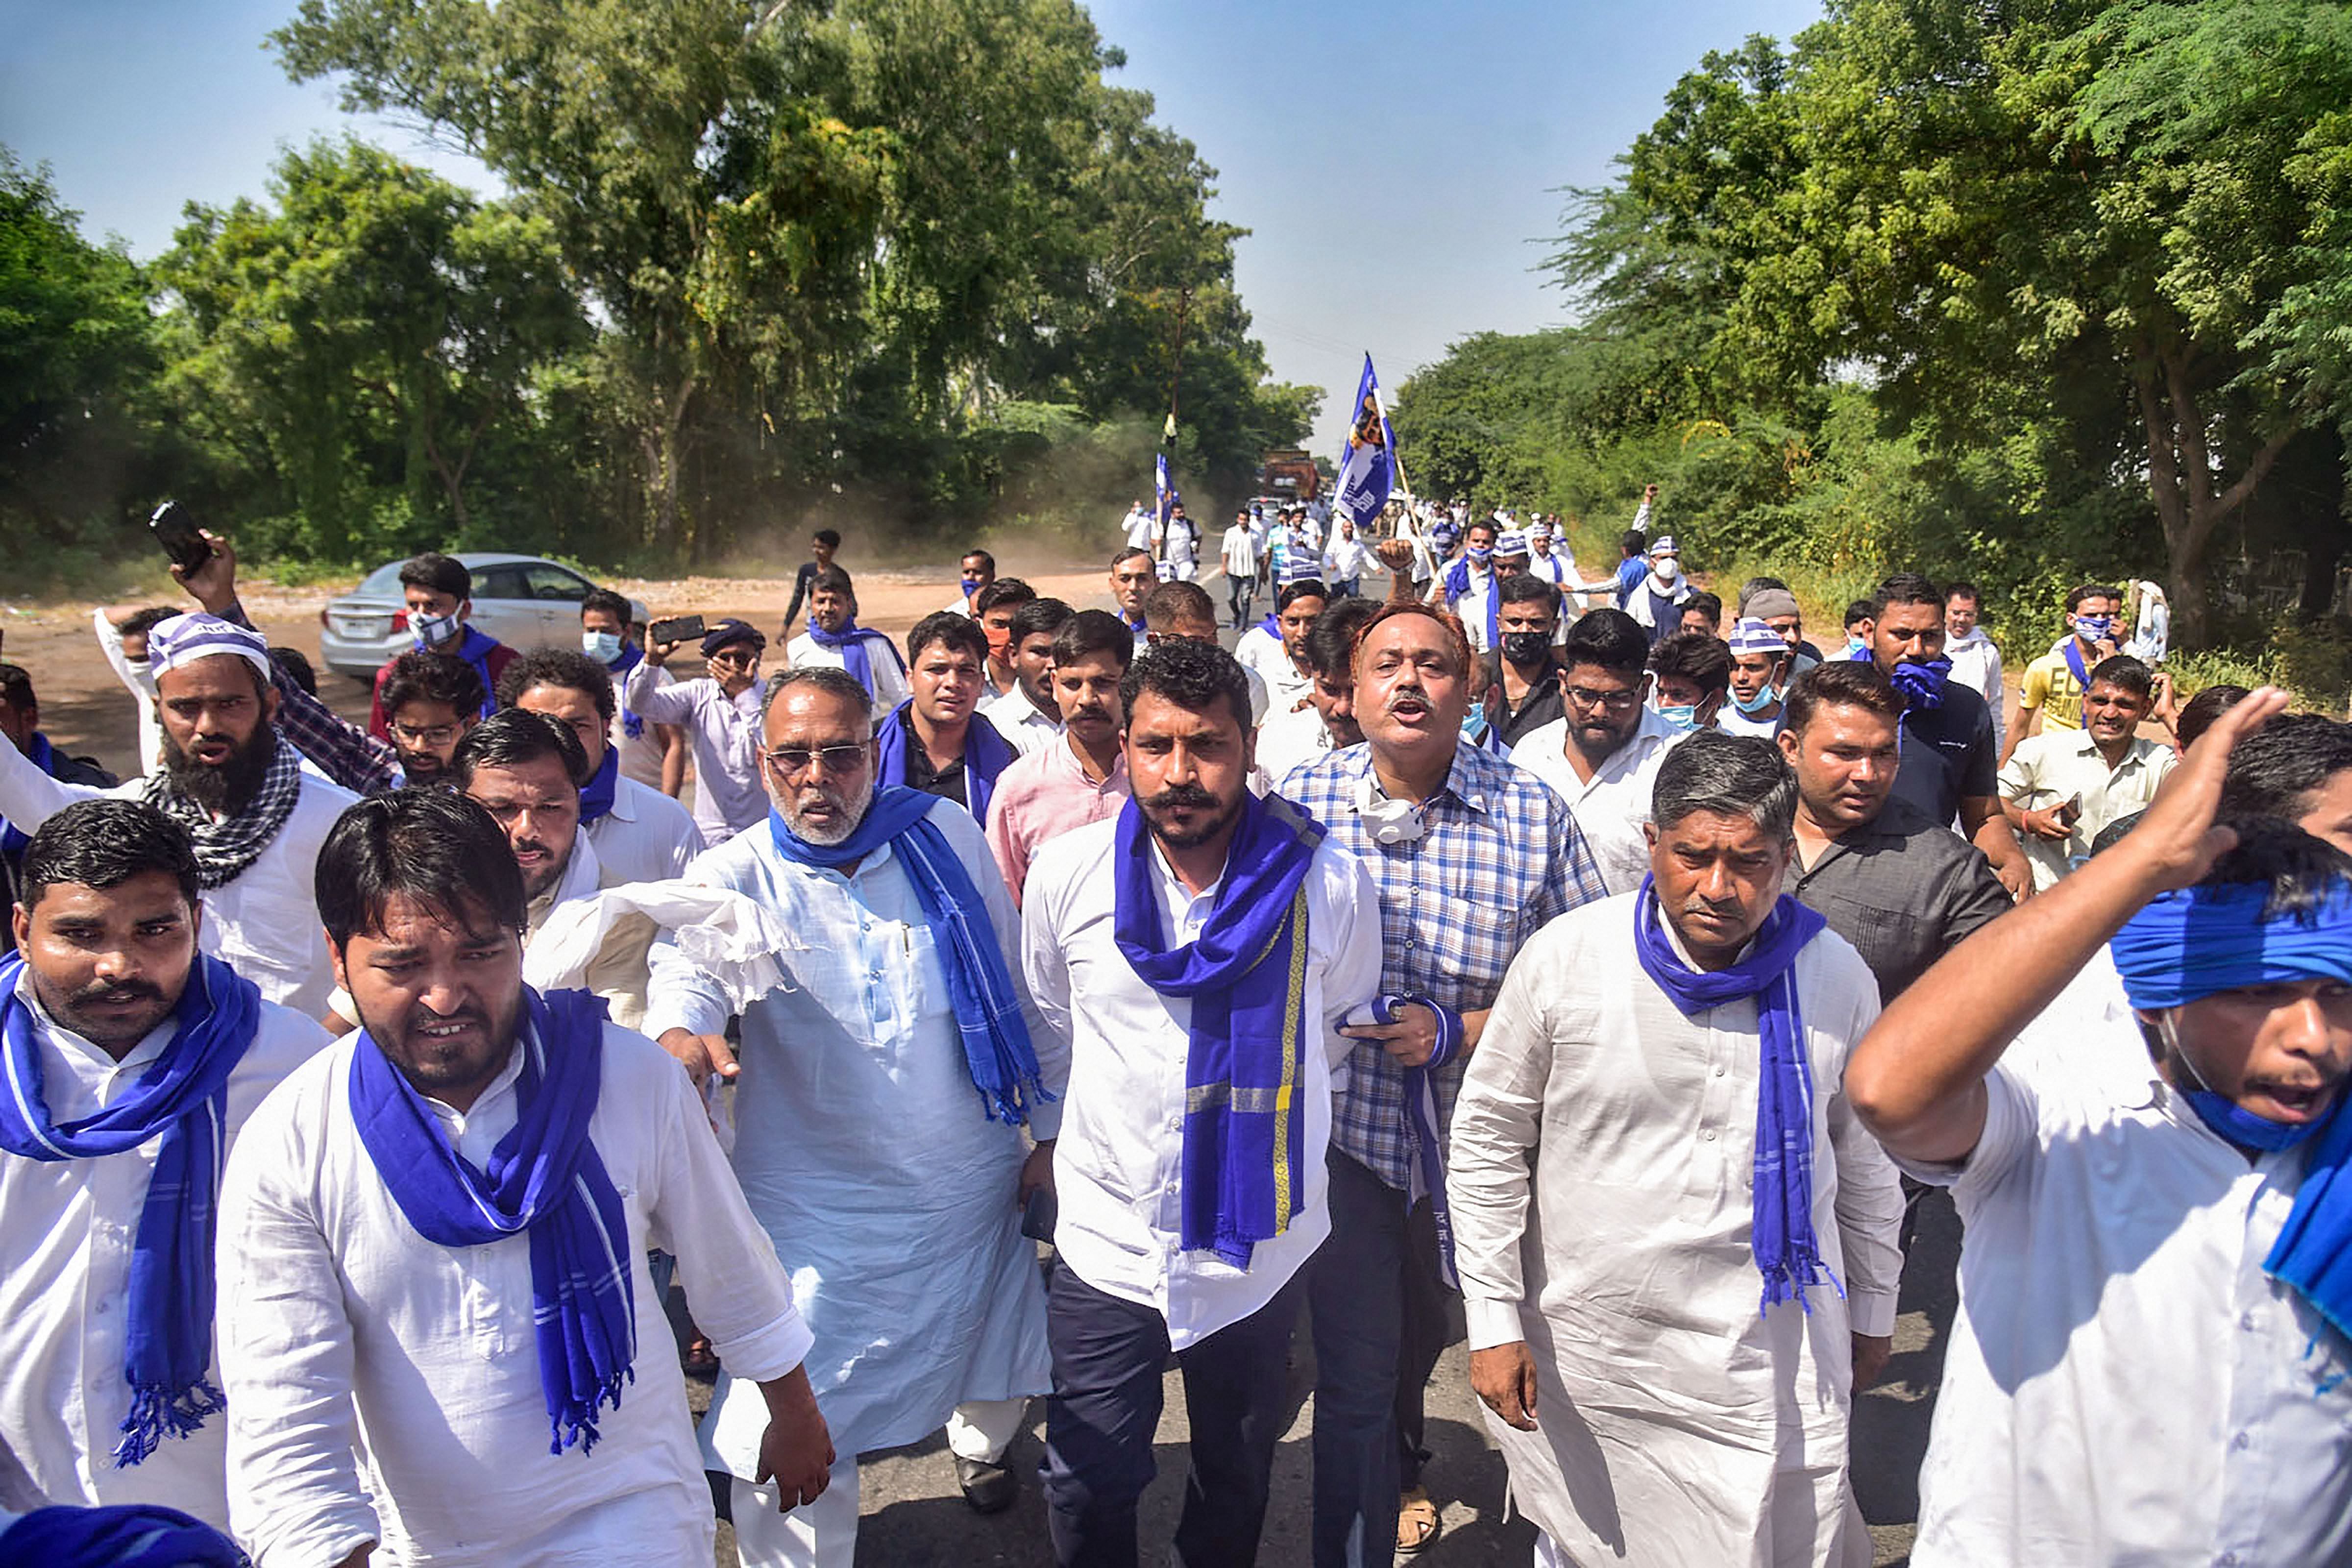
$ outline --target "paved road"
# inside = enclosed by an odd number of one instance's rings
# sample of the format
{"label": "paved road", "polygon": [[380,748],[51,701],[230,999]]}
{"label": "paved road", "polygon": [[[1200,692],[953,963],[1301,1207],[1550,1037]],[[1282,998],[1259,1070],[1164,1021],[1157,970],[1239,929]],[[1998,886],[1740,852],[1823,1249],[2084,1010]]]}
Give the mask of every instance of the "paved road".
{"label": "paved road", "polygon": [[[1916,1479],[1953,1308],[1952,1274],[1960,1233],[1957,1217],[1939,1194],[1927,1200],[1906,1278],[1895,1355],[1884,1382],[1859,1403],[1854,1427],[1856,1482],[1881,1565],[1906,1563],[1916,1504]],[[972,1513],[961,1499],[943,1439],[867,1458],[861,1475],[860,1568],[1052,1568],[1044,1512],[1034,1481],[1043,1417],[1041,1403],[1011,1457],[1024,1486],[1014,1509],[986,1519]],[[1516,1568],[1528,1562],[1534,1531],[1523,1521],[1506,1520],[1504,1466],[1489,1442],[1468,1384],[1466,1352],[1457,1345],[1441,1361],[1428,1394],[1430,1445],[1435,1456],[1425,1480],[1444,1509],[1444,1534],[1412,1561],[1433,1568]],[[1272,1568],[1308,1562],[1312,1355],[1303,1323],[1294,1346],[1289,1394],[1296,1412],[1276,1452],[1273,1500],[1258,1562]],[[1140,1531],[1145,1563],[1160,1562],[1181,1504],[1186,1437],[1181,1382],[1171,1371],[1165,1383],[1166,1405],[1155,1443],[1160,1473],[1142,1501]],[[719,1568],[737,1568],[730,1537],[722,1524]]]}

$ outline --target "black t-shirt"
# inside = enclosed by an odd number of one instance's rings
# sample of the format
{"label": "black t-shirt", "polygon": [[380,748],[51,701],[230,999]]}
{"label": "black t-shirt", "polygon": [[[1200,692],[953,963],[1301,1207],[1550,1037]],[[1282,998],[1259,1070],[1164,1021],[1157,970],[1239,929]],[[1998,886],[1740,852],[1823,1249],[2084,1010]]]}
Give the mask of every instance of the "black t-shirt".
{"label": "black t-shirt", "polygon": [[[1529,690],[1517,709],[1507,713],[1499,730],[1505,745],[1516,745],[1523,735],[1564,715],[1564,702],[1559,687],[1558,657],[1556,651],[1540,672],[1531,678]],[[1502,656],[1499,648],[1480,656],[1487,685],[1502,683]]]}
{"label": "black t-shirt", "polygon": [[1939,708],[1909,708],[1901,721],[1901,758],[1894,792],[1938,824],[1953,822],[1962,798],[1994,796],[1997,793],[1998,755],[1990,708],[1980,694],[1958,681],[1948,681]]}
{"label": "black t-shirt", "polygon": [[[905,786],[969,807],[965,763],[960,756],[943,769],[934,770],[928,752],[908,722],[905,733]],[[974,713],[971,722],[988,722]]]}

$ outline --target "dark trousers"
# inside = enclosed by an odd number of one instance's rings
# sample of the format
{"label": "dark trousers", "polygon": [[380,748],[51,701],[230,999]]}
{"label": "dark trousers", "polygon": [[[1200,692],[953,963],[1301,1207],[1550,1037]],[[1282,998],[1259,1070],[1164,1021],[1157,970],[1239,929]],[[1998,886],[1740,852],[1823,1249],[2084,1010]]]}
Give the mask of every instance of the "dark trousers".
{"label": "dark trousers", "polygon": [[[1056,1269],[1049,1288],[1047,1326],[1053,1376],[1041,1475],[1055,1560],[1062,1568],[1131,1568],[1138,1563],[1137,1501],[1156,1473],[1152,1442],[1162,1406],[1162,1372],[1171,1349],[1165,1321],[1155,1309],[1110,1296],[1083,1282],[1066,1264]],[[1303,1288],[1295,1278],[1258,1311],[1177,1352],[1191,1432],[1189,1475],[1173,1544],[1185,1568],[1245,1568],[1255,1562],[1269,1494],[1271,1462],[1284,1420],[1286,1352]]]}
{"label": "dark trousers", "polygon": [[1333,1148],[1328,1156],[1332,1230],[1314,1262],[1309,1300],[1318,1373],[1314,1422],[1313,1560],[1318,1568],[1384,1568],[1393,1556],[1400,1490],[1420,1483],[1425,1385],[1444,1346],[1460,1334],[1461,1303],[1438,1275],[1434,1223],[1427,1200],[1409,1207],[1405,1192],[1389,1186],[1359,1162]]}
{"label": "dark trousers", "polygon": [[1234,626],[1241,627],[1244,624],[1254,601],[1255,584],[1253,577],[1227,575],[1229,605]]}

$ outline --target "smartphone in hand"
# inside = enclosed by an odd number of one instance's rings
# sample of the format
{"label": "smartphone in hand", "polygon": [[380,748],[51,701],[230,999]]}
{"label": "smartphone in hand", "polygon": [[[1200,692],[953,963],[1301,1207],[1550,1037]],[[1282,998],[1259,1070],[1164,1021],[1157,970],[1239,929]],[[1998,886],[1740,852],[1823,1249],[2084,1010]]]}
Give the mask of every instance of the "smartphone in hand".
{"label": "smartphone in hand", "polygon": [[155,509],[149,524],[153,538],[171,562],[185,572],[194,572],[211,559],[213,551],[188,509],[174,500],[166,500]]}
{"label": "smartphone in hand", "polygon": [[708,629],[700,613],[656,620],[647,628],[648,642],[656,646],[676,645],[701,638]]}

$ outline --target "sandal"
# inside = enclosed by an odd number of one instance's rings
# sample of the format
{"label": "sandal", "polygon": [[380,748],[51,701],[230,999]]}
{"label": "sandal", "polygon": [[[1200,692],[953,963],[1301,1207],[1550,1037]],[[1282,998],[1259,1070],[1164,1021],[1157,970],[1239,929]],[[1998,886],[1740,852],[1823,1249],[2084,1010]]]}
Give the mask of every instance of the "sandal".
{"label": "sandal", "polygon": [[1425,1549],[1439,1534],[1441,1527],[1438,1507],[1423,1488],[1415,1487],[1402,1493],[1399,1506],[1395,1549],[1399,1554],[1412,1554]]}

